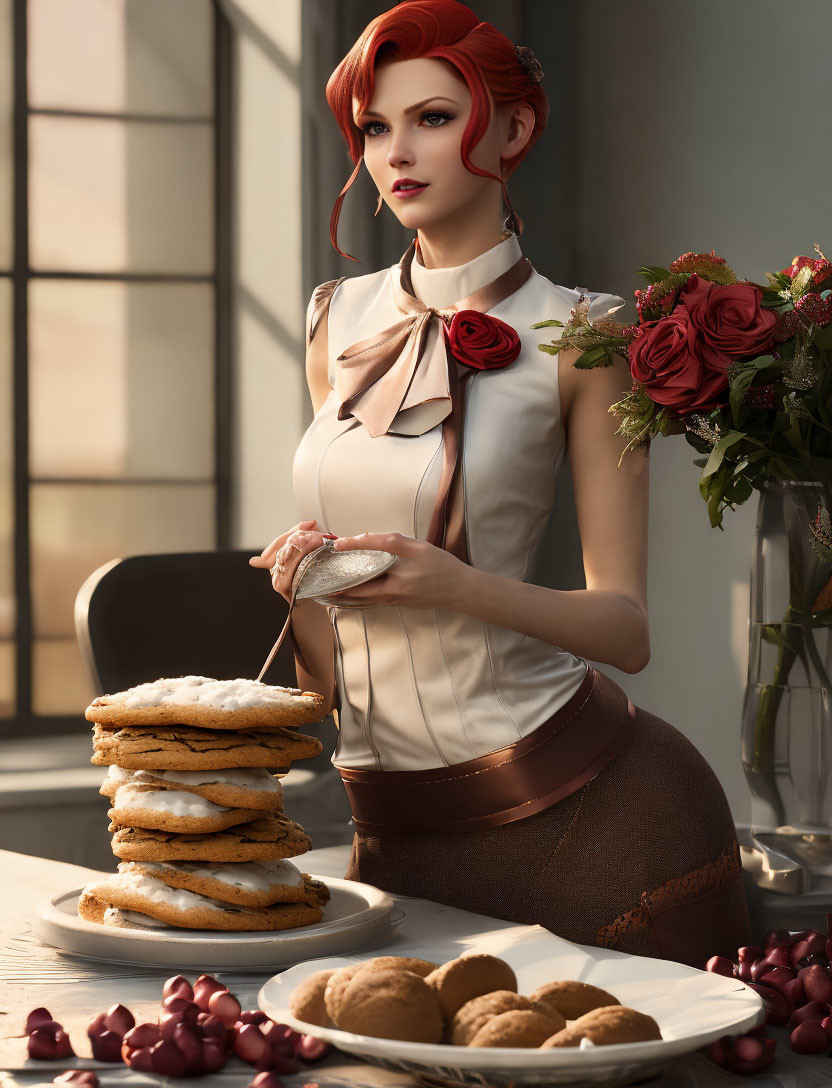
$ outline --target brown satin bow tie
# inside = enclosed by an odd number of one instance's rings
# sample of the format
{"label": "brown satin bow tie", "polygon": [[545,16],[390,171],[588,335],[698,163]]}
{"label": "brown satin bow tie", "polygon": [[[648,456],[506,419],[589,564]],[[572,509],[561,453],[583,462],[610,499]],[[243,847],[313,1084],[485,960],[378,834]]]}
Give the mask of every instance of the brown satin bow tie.
{"label": "brown satin bow tie", "polygon": [[[460,486],[465,382],[473,372],[468,366],[461,367],[447,349],[446,323],[455,312],[472,309],[484,314],[514,293],[528,280],[535,269],[524,256],[497,278],[449,307],[440,309],[428,307],[412,294],[409,271],[415,253],[415,242],[407,249],[392,277],[393,300],[405,318],[378,334],[353,345],[336,358],[334,389],[340,400],[338,418],[342,420],[352,416],[360,421],[374,438],[389,432],[399,412],[414,415],[409,410],[428,404],[445,413],[432,421],[430,427],[443,422],[443,464],[438,493],[427,537],[428,542],[445,549],[469,563]],[[403,433],[420,434],[418,422],[404,427]]]}

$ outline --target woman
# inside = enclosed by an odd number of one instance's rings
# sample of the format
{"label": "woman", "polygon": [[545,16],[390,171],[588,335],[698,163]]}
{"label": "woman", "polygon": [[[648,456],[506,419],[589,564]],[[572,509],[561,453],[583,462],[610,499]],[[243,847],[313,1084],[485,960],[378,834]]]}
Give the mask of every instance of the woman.
{"label": "woman", "polygon": [[[751,939],[738,848],[729,808],[718,780],[695,748],[674,727],[632,703],[588,658],[636,673],[649,661],[646,583],[648,464],[646,451],[635,451],[617,468],[623,445],[607,407],[631,384],[627,366],[577,371],[569,351],[553,357],[537,349],[552,333],[529,328],[546,317],[566,320],[579,295],[538,275],[522,255],[505,181],[540,136],[549,112],[536,59],[455,0],[408,0],[373,20],[330,79],[326,94],[357,164],[332,213],[333,245],[341,203],[363,160],[384,202],[417,237],[399,264],[377,273],[323,284],[308,307],[307,376],[316,416],[296,452],[295,489],[304,521],[275,539],[252,564],[271,569],[274,588],[288,599],[296,564],[329,533],[338,537],[335,549],[384,549],[399,557],[388,573],[342,594],[339,607],[300,601],[293,616],[299,685],[322,693],[338,713],[340,733],[334,759],[350,796],[356,831],[347,877],[502,918],[541,925],[572,941],[702,965],[711,954],[730,954]],[[524,581],[551,510],[558,468],[567,449],[573,476],[587,589],[563,593]]]}

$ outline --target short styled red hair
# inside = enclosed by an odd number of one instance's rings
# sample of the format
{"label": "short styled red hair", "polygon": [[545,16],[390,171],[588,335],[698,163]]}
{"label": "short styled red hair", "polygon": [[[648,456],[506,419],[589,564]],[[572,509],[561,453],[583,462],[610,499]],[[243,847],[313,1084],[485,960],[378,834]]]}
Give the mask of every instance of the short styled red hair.
{"label": "short styled red hair", "polygon": [[539,83],[533,83],[521,65],[512,42],[489,23],[479,21],[472,10],[458,0],[405,0],[372,20],[327,81],[326,97],[347,143],[355,169],[335,203],[330,224],[330,238],[337,251],[346,257],[337,245],[337,225],[344,196],[357,175],[363,156],[364,132],[354,123],[353,102],[357,103],[359,113],[368,107],[373,94],[375,69],[381,61],[434,58],[448,62],[467,85],[472,97],[472,110],[461,141],[461,157],[466,168],[477,175],[504,180],[474,165],[468,157],[489,126],[493,106],[508,104],[527,104],[535,114],[534,130],[526,146],[507,165],[506,176],[510,175],[541,136],[549,115],[548,98]]}

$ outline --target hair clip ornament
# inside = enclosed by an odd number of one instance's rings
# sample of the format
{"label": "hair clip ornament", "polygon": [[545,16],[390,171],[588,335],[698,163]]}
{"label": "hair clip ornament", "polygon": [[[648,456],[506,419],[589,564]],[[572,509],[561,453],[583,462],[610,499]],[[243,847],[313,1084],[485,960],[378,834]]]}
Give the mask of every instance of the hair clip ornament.
{"label": "hair clip ornament", "polygon": [[538,60],[530,47],[517,45],[515,50],[518,60],[525,74],[532,83],[538,84],[542,81],[544,74],[543,70]]}

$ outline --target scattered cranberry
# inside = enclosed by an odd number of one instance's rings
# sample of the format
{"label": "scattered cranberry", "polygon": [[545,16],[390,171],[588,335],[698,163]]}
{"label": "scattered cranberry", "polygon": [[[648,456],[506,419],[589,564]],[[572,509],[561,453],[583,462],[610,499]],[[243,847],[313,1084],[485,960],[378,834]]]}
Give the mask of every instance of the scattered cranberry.
{"label": "scattered cranberry", "polygon": [[301,1035],[296,1043],[294,1052],[295,1056],[308,1064],[320,1061],[334,1050],[332,1044],[310,1035]]}
{"label": "scattered cranberry", "polygon": [[98,1088],[99,1083],[99,1079],[95,1072],[90,1070],[73,1070],[62,1073],[54,1078],[52,1083],[60,1085],[66,1084],[77,1085],[81,1088]]}
{"label": "scattered cranberry", "polygon": [[27,1048],[29,1057],[38,1060],[60,1060],[75,1056],[68,1034],[63,1030],[61,1025],[54,1021],[50,1020],[42,1023],[29,1033]]}
{"label": "scattered cranberry", "polygon": [[118,1063],[122,1061],[122,1053],[123,1037],[115,1032],[105,1030],[99,1034],[90,1036],[92,1055],[95,1060],[107,1063]]}
{"label": "scattered cranberry", "polygon": [[827,1005],[832,1001],[832,976],[827,968],[820,965],[807,967],[806,972],[801,979],[808,999]]}
{"label": "scattered cranberry", "polygon": [[285,1088],[284,1082],[273,1072],[259,1072],[246,1088]]}
{"label": "scattered cranberry", "polygon": [[46,1023],[50,1022],[54,1022],[51,1013],[46,1009],[41,1007],[31,1011],[27,1017],[25,1029],[25,1034],[29,1035],[32,1031]]}
{"label": "scattered cranberry", "polygon": [[827,1005],[814,1001],[809,1001],[794,1010],[789,1019],[788,1023],[791,1028],[807,1021],[815,1021],[819,1023],[829,1015],[829,1010]]}
{"label": "scattered cranberry", "polygon": [[245,1010],[240,1013],[238,1023],[259,1025],[264,1023],[269,1019],[266,1013],[261,1010]]}
{"label": "scattered cranberry", "polygon": [[214,993],[223,992],[228,992],[227,987],[220,983],[212,976],[202,974],[196,981],[193,988],[193,999],[200,1008],[205,1012],[209,1012],[209,999]]}
{"label": "scattered cranberry", "polygon": [[790,1044],[793,1051],[803,1054],[820,1054],[829,1049],[830,1043],[829,1036],[819,1020],[811,1019],[798,1024],[790,1034]]}
{"label": "scattered cranberry", "polygon": [[728,1035],[711,1044],[707,1051],[708,1057],[717,1064],[737,1074],[752,1075],[765,1071],[773,1062],[776,1048],[776,1040],[747,1035],[742,1035],[732,1040]]}
{"label": "scattered cranberry", "polygon": [[226,1027],[232,1027],[241,1014],[241,1005],[235,996],[227,991],[216,991],[209,996],[207,1004],[209,1012],[219,1018]]}
{"label": "scattered cranberry", "polygon": [[256,1065],[267,1056],[271,1054],[271,1046],[256,1024],[245,1024],[234,1031],[234,1051],[237,1056],[249,1064]]}
{"label": "scattered cranberry", "polygon": [[783,991],[784,986],[796,977],[795,972],[788,967],[770,967],[766,972],[759,976],[758,981],[763,985],[773,989]]}
{"label": "scattered cranberry", "polygon": [[786,1024],[793,1010],[791,1003],[783,992],[775,990],[755,982],[745,983],[763,998],[767,1013],[767,1023],[772,1025],[781,1026]]}
{"label": "scattered cranberry", "polygon": [[181,975],[177,975],[168,979],[164,984],[162,992],[164,998],[173,997],[180,997],[190,1002],[194,1000],[194,992],[188,980]]}
{"label": "scattered cranberry", "polygon": [[705,970],[714,973],[720,974],[733,979],[735,974],[734,963],[725,957],[714,956],[705,963]]}

